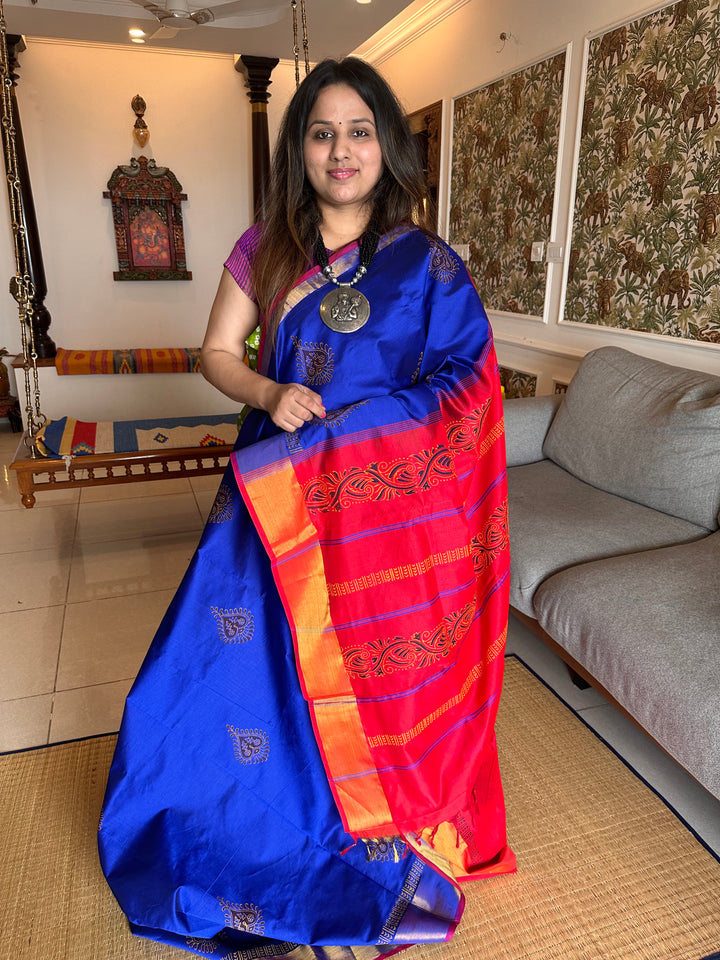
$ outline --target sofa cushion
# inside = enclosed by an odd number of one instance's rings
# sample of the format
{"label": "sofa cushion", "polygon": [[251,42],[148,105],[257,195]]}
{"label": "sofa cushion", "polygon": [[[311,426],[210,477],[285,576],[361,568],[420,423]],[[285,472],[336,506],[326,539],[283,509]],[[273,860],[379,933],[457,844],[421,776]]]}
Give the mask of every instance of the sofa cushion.
{"label": "sofa cushion", "polygon": [[508,467],[526,464],[545,459],[543,444],[548,430],[563,398],[561,395],[548,395],[506,399],[503,405],[506,448],[506,458]]}
{"label": "sofa cushion", "polygon": [[615,347],[603,347],[586,355],[571,382],[564,401],[550,427],[543,448],[545,455],[574,475],[602,489],[710,529],[717,529],[720,506],[720,377],[692,371],[651,360]]}
{"label": "sofa cushion", "polygon": [[549,576],[570,565],[590,560],[649,549],[698,538],[708,533],[704,528],[597,489],[579,480],[550,461],[544,461],[508,469],[509,534],[511,558],[510,604],[533,617],[532,597],[538,585]]}
{"label": "sofa cushion", "polygon": [[714,533],[696,542],[579,565],[550,577],[535,592],[534,613],[543,628],[620,702],[658,742],[716,796],[720,797],[720,594],[717,587],[717,572],[720,568],[720,533]]}

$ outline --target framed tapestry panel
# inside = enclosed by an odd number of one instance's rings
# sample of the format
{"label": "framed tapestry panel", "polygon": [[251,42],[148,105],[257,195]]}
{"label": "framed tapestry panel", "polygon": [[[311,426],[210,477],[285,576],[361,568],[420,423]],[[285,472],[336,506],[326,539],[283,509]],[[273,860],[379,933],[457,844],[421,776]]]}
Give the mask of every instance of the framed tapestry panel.
{"label": "framed tapestry panel", "polygon": [[536,395],[537,385],[537,375],[501,365],[499,365],[498,370],[501,384],[504,389],[504,399],[511,399],[523,397],[531,397]]}
{"label": "framed tapestry panel", "polygon": [[154,160],[142,156],[131,160],[129,165],[116,167],[108,182],[104,197],[111,199],[119,270],[113,273],[114,280],[192,280],[192,274],[187,270],[181,207],[181,202],[187,199],[177,178],[167,167],[157,167]]}
{"label": "framed tapestry panel", "polygon": [[442,135],[442,100],[407,115],[407,119],[420,151],[430,199],[433,205],[435,221],[437,227],[438,205],[438,197],[440,174]]}
{"label": "framed tapestry panel", "polygon": [[565,51],[454,100],[449,235],[450,244],[469,244],[469,269],[487,309],[543,317],[547,268],[541,257],[537,263],[532,257],[532,243],[549,239],[553,216],[560,127],[563,103]]}
{"label": "framed tapestry panel", "polygon": [[666,337],[720,344],[720,239],[716,222],[720,211],[720,131],[716,86],[720,70],[720,0],[683,0],[589,39],[586,54],[585,100],[579,132],[577,175],[569,269],[566,287],[564,321],[610,327]]}

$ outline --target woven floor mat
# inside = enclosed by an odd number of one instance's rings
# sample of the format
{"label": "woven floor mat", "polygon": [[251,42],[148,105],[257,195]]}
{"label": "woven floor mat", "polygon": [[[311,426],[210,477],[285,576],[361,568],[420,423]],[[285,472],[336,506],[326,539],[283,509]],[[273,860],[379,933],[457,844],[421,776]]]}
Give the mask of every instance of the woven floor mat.
{"label": "woven floor mat", "polygon": [[[458,932],[449,944],[416,947],[400,955],[412,960],[703,960],[720,947],[720,862],[699,843],[662,801],[515,658],[509,658],[498,729],[510,841],[518,857],[518,874],[465,884],[466,910]],[[96,848],[96,828],[115,737],[107,736],[0,757],[0,957],[15,960],[177,960],[191,954],[132,937],[99,869]]]}

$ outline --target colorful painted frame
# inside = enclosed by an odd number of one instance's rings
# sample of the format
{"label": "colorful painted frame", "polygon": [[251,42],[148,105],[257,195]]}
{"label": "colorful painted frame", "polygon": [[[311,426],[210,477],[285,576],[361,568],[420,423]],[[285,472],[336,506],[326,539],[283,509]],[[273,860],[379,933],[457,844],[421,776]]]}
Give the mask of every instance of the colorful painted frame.
{"label": "colorful painted frame", "polygon": [[108,188],[102,195],[111,200],[119,269],[113,275],[115,280],[192,280],[192,273],[187,270],[181,204],[187,197],[176,177],[168,168],[156,166],[155,161],[142,156],[126,165],[116,167],[107,184]]}

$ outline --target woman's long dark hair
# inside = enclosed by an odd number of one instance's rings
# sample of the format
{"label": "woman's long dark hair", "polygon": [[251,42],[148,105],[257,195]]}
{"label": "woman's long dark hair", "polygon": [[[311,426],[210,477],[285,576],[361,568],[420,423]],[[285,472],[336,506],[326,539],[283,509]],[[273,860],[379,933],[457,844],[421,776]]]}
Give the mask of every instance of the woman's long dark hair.
{"label": "woman's long dark hair", "polygon": [[309,115],[321,90],[327,86],[342,84],[352,87],[373,112],[385,169],[373,192],[371,219],[382,234],[402,223],[414,223],[430,233],[427,192],[419,150],[398,100],[383,78],[369,65],[360,59],[349,57],[342,60],[324,60],[310,72],[294,95],[285,113],[273,157],[269,200],[264,219],[264,226],[253,267],[254,290],[267,326],[266,334],[274,339],[284,300],[299,276],[308,268],[321,217],[312,188],[305,174],[303,144]]}

